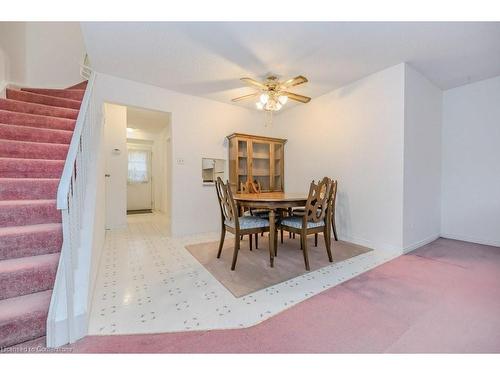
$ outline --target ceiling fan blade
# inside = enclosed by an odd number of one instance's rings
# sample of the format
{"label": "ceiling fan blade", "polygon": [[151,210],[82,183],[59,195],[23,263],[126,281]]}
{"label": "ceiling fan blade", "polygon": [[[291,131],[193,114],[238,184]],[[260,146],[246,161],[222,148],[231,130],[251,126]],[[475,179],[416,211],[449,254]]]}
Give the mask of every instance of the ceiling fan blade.
{"label": "ceiling fan blade", "polygon": [[246,84],[250,86],[257,87],[257,88],[267,90],[268,88],[266,85],[251,78],[245,77],[240,79],[242,80],[241,81],[245,82]]}
{"label": "ceiling fan blade", "polygon": [[303,76],[300,75],[296,77],[288,80],[282,83],[281,86],[282,87],[286,88],[295,86],[308,82],[307,78]]}
{"label": "ceiling fan blade", "polygon": [[232,99],[233,102],[242,101],[240,100],[250,99],[259,95],[261,93],[257,92],[255,93],[254,93],[242,96],[235,98]]}
{"label": "ceiling fan blade", "polygon": [[282,92],[279,94],[287,96],[290,99],[304,103],[308,103],[311,99],[312,98],[308,97],[302,95],[296,94],[289,92]]}

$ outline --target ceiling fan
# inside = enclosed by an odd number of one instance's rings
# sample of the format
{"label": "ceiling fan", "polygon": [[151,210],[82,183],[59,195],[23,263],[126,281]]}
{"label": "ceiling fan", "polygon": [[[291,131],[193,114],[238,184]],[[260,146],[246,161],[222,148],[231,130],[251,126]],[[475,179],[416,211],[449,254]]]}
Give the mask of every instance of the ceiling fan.
{"label": "ceiling fan", "polygon": [[257,109],[268,111],[279,111],[285,103],[290,99],[303,103],[308,103],[312,98],[286,91],[290,88],[308,82],[306,77],[300,75],[285,81],[280,82],[276,76],[268,76],[264,82],[260,82],[251,78],[241,78],[241,81],[252,87],[260,89],[260,91],[232,99],[233,102],[260,97],[256,104]]}

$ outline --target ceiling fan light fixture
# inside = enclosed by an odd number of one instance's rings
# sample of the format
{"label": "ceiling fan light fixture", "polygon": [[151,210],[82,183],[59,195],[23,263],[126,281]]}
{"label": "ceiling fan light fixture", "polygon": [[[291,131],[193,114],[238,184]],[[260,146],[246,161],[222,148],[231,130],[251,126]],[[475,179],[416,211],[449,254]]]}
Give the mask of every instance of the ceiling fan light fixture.
{"label": "ceiling fan light fixture", "polygon": [[241,100],[253,98],[258,98],[256,105],[256,109],[268,112],[278,111],[290,100],[296,101],[302,103],[308,103],[312,98],[287,91],[288,88],[297,86],[309,81],[303,76],[298,76],[283,82],[280,82],[276,76],[269,76],[263,83],[247,77],[241,78],[241,80],[251,87],[259,89],[259,91],[232,99],[233,102],[237,102]]}

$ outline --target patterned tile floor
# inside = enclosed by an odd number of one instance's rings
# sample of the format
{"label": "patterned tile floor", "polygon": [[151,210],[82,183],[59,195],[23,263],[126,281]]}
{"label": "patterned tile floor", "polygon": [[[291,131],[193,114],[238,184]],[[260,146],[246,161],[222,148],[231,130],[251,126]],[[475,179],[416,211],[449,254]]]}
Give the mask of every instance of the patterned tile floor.
{"label": "patterned tile floor", "polygon": [[94,293],[88,334],[97,335],[170,332],[248,327],[259,323],[308,298],[400,255],[380,250],[376,250],[317,270],[240,298],[235,297],[205,269],[184,247],[189,244],[219,240],[219,233],[210,233],[177,238],[170,237],[166,231],[166,221],[164,216],[157,214],[129,215],[127,229],[108,231]]}

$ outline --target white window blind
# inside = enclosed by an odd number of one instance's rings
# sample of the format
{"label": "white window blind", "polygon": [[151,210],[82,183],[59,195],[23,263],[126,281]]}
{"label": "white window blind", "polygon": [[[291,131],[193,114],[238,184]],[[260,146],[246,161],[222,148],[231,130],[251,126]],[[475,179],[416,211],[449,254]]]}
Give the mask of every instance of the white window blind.
{"label": "white window blind", "polygon": [[145,183],[149,182],[149,174],[148,151],[142,150],[132,149],[128,149],[128,183]]}

